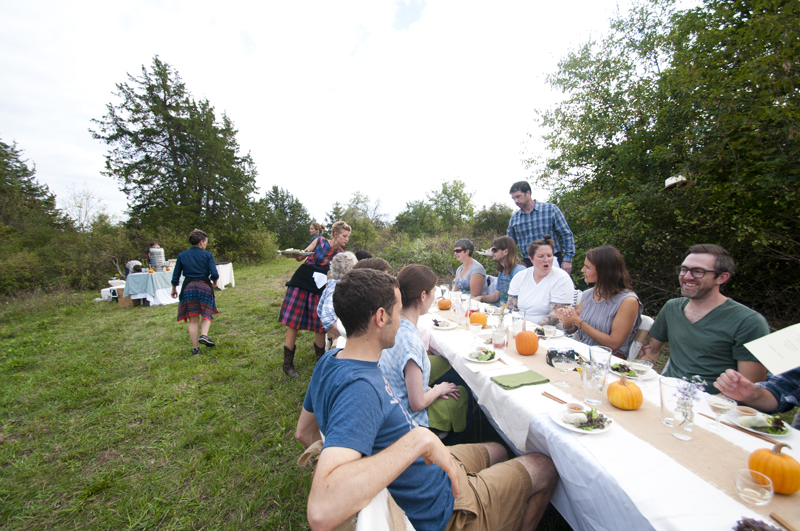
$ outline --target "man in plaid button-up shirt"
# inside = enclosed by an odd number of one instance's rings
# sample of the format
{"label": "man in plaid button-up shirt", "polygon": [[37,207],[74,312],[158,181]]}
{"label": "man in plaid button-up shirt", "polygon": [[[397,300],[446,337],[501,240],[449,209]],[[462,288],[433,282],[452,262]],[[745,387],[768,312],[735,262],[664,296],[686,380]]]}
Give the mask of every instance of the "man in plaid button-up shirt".
{"label": "man in plaid button-up shirt", "polygon": [[532,265],[529,258],[525,256],[529,244],[536,239],[540,239],[546,234],[550,234],[556,242],[555,254],[562,269],[568,273],[572,271],[572,260],[575,253],[574,237],[562,213],[558,207],[551,203],[536,201],[531,198],[531,187],[525,180],[513,184],[510,190],[511,197],[520,209],[512,215],[507,231],[507,235],[515,240],[523,256],[523,260],[528,267]]}

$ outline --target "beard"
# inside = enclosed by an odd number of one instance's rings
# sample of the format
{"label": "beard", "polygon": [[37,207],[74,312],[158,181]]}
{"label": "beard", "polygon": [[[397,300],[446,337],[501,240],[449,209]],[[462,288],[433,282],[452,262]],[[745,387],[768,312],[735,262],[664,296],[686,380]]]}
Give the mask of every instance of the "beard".
{"label": "beard", "polygon": [[681,284],[681,295],[690,299],[695,299],[700,300],[706,298],[711,292],[713,288],[708,286],[704,286],[700,284],[698,284],[697,288],[688,288]]}

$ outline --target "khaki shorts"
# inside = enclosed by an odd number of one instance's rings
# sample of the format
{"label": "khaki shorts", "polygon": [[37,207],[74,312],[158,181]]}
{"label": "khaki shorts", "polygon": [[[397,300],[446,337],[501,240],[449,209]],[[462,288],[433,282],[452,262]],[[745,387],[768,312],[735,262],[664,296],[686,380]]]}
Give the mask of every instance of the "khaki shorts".
{"label": "khaki shorts", "polygon": [[449,448],[459,470],[460,497],[456,499],[452,516],[445,531],[465,530],[474,531],[511,531],[519,528],[527,506],[527,502],[532,494],[532,484],[526,468],[518,461],[510,460],[489,467],[489,452],[483,444],[471,444],[454,446]]}

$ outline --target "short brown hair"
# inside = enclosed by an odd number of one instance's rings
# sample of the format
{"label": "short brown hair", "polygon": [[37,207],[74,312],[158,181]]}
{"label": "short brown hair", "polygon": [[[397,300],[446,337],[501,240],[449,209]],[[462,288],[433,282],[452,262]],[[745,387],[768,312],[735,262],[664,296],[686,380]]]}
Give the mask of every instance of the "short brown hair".
{"label": "short brown hair", "polygon": [[736,270],[735,262],[727,250],[718,245],[705,243],[706,244],[697,244],[690,247],[685,256],[685,257],[691,254],[710,254],[716,256],[715,265],[715,269],[719,272],[714,275],[718,277],[720,273],[727,272],[732,277]]}
{"label": "short brown hair", "polygon": [[208,240],[208,235],[203,231],[199,229],[194,229],[189,235],[189,240],[190,244],[194,246],[197,245],[204,240]]}
{"label": "short brown hair", "polygon": [[542,239],[538,239],[531,242],[528,247],[528,256],[533,257],[538,247],[543,246],[550,246],[555,254],[555,242],[551,238],[553,237],[549,234],[545,234]]}
{"label": "short brown hair", "polygon": [[389,273],[391,269],[390,263],[386,260],[382,258],[376,257],[366,258],[358,261],[354,268],[355,269],[372,269]]}
{"label": "short brown hair", "polygon": [[384,308],[391,318],[396,299],[395,290],[398,286],[397,279],[386,273],[370,269],[354,269],[344,276],[338,283],[332,297],[335,313],[342,322],[349,338],[365,335],[368,330],[371,318],[380,308]]}

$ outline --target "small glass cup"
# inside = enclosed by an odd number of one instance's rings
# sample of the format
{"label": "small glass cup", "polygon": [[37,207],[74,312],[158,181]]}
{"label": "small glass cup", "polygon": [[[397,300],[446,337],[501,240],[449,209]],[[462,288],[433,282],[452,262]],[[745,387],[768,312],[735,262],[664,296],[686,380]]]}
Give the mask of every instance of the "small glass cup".
{"label": "small glass cup", "polygon": [[507,329],[503,327],[497,327],[492,332],[492,341],[494,349],[500,349],[506,347],[507,335]]}
{"label": "small glass cup", "polygon": [[553,325],[545,325],[543,326],[545,338],[548,339],[552,338],[556,336],[557,330],[555,326]]}
{"label": "small glass cup", "polygon": [[641,388],[645,388],[650,386],[644,381],[644,376],[647,375],[652,368],[653,364],[651,362],[643,360],[634,360],[628,363],[632,370],[636,373],[637,377],[637,385]]}
{"label": "small glass cup", "polygon": [[771,500],[774,493],[772,480],[764,474],[748,469],[741,469],[736,472],[735,479],[735,487],[738,495],[746,502],[759,506],[767,505]]}
{"label": "small glass cup", "polygon": [[516,337],[517,334],[523,330],[525,319],[525,310],[519,310],[512,313],[512,337]]}

